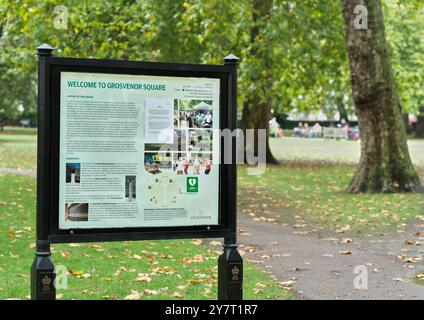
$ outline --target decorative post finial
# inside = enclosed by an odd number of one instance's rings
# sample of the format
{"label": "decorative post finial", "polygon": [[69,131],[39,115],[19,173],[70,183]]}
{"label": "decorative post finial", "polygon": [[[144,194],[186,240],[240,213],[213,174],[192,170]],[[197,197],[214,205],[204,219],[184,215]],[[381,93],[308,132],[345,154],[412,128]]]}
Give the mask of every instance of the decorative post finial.
{"label": "decorative post finial", "polygon": [[54,48],[47,44],[43,44],[36,48],[37,52],[37,55],[42,56],[52,56],[52,54],[54,50]]}
{"label": "decorative post finial", "polygon": [[232,65],[237,66],[239,64],[240,60],[240,58],[239,58],[233,54],[230,54],[223,59],[224,63],[224,65]]}

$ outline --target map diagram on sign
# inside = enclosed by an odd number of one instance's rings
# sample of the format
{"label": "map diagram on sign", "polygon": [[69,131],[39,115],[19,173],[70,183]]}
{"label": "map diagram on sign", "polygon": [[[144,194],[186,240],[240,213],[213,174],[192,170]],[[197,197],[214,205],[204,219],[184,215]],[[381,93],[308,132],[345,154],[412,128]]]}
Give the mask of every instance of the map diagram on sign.
{"label": "map diagram on sign", "polygon": [[168,177],[157,177],[147,186],[148,192],[148,198],[150,203],[155,205],[159,205],[164,207],[168,207],[176,203],[179,195],[179,186],[177,182],[174,178]]}

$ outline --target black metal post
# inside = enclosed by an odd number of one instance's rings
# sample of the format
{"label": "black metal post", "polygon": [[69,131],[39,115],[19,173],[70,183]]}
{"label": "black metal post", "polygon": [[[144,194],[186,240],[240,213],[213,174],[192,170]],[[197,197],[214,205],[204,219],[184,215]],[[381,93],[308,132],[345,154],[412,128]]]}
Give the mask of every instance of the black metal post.
{"label": "black metal post", "polygon": [[[228,196],[233,200],[227,202],[231,205],[227,209],[228,224],[232,232],[224,239],[224,245],[223,252],[218,261],[218,300],[243,300],[243,260],[237,249],[237,230],[236,217],[237,213],[236,200],[236,150],[235,141],[233,141],[232,148],[232,164],[223,164],[229,166],[228,175],[229,186],[227,186],[228,190]],[[235,130],[236,126],[237,108],[237,69],[240,59],[232,54],[224,58],[224,64],[233,68],[228,85],[229,93],[228,97],[229,111],[229,130]]]}
{"label": "black metal post", "polygon": [[39,57],[38,66],[38,126],[37,149],[37,201],[36,224],[36,238],[37,236],[35,259],[32,266],[31,273],[31,299],[36,300],[54,300],[56,297],[56,290],[54,285],[55,277],[55,268],[53,263],[50,258],[51,252],[48,237],[49,232],[50,196],[51,166],[50,159],[50,150],[51,146],[50,139],[50,63],[49,61],[52,56],[53,48],[46,44],[37,47],[37,53]]}

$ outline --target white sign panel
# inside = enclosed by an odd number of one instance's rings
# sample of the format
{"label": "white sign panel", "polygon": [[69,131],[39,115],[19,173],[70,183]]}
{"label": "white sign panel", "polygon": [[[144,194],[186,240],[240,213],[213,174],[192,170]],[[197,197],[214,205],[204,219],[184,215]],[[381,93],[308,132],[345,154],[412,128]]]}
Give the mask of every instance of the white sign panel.
{"label": "white sign panel", "polygon": [[173,137],[174,130],[173,126],[174,108],[174,99],[170,99],[168,98],[164,99],[158,98],[145,98],[145,143],[158,143],[173,144]]}
{"label": "white sign panel", "polygon": [[61,72],[61,84],[59,205],[59,229],[146,227],[216,225],[218,221],[219,166],[214,164],[219,158],[219,112],[220,80],[211,78],[166,77],[91,73]]}

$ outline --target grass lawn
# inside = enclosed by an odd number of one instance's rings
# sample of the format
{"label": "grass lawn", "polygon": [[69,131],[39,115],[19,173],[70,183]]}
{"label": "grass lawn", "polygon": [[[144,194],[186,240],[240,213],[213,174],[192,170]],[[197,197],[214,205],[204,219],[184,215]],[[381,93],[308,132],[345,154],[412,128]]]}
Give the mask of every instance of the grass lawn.
{"label": "grass lawn", "polygon": [[8,134],[0,134],[0,167],[5,167],[18,169],[35,170],[36,168],[36,135]]}
{"label": "grass lawn", "polygon": [[392,231],[397,227],[402,228],[405,223],[413,219],[418,215],[424,215],[424,199],[423,195],[405,194],[366,194],[352,195],[344,192],[355,170],[354,165],[308,164],[302,164],[286,162],[284,166],[268,166],[266,172],[263,176],[248,176],[245,167],[239,167],[239,191],[241,200],[246,202],[245,207],[248,212],[258,217],[266,215],[270,206],[281,210],[282,220],[303,220],[315,228],[321,228],[367,234]]}
{"label": "grass lawn", "polygon": [[[316,161],[336,163],[345,163],[354,164],[358,163],[360,156],[360,141],[345,141],[322,139],[292,138],[289,137],[284,139],[270,138],[270,146],[273,153],[278,159],[296,161]],[[412,161],[416,165],[424,167],[424,140],[407,140]]]}
{"label": "grass lawn", "polygon": [[3,126],[3,131],[0,131],[0,133],[7,134],[15,134],[32,135],[36,135],[37,131],[37,128],[32,128],[13,126],[5,126],[4,128]]}
{"label": "grass lawn", "polygon": [[[63,266],[68,274],[68,289],[58,289],[58,297],[64,299],[123,299],[136,290],[140,295],[140,299],[215,299],[217,295],[217,259],[222,247],[216,245],[212,250],[198,241],[184,240],[165,241],[155,241],[85,244],[62,244],[53,246],[53,260],[56,266]],[[31,177],[0,174],[0,299],[15,298],[28,299],[30,282],[29,273],[34,256],[35,226],[35,179]],[[244,298],[249,299],[291,299],[292,295],[278,286],[267,274],[245,261],[245,275]]]}
{"label": "grass lawn", "polygon": [[424,271],[419,271],[421,272],[416,273],[414,280],[414,282],[420,285],[424,286]]}

